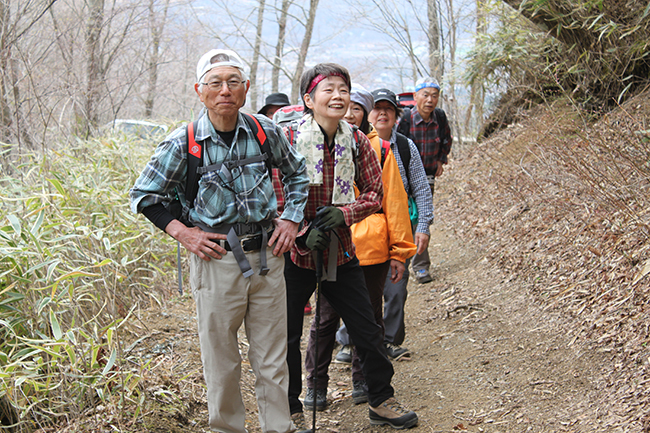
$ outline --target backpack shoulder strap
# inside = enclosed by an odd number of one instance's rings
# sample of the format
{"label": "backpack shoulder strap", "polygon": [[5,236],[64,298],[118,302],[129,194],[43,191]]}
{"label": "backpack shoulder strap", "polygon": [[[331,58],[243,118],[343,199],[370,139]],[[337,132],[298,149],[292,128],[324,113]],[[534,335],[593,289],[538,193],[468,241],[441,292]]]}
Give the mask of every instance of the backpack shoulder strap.
{"label": "backpack shoulder strap", "polygon": [[398,132],[396,135],[396,142],[398,150],[405,172],[407,178],[410,179],[410,173],[409,173],[411,154],[410,147],[408,142],[408,138],[402,134]]}
{"label": "backpack shoulder strap", "polygon": [[398,125],[397,132],[409,137],[411,136],[410,132],[411,126],[412,112],[410,108],[405,108],[401,117]]}
{"label": "backpack shoulder strap", "polygon": [[438,107],[434,108],[434,113],[436,117],[436,121],[440,124],[446,124],[448,123],[446,114],[444,110]]}
{"label": "backpack shoulder strap", "polygon": [[359,131],[357,126],[353,124],[352,128],[354,140],[354,145],[352,150],[354,166],[355,170],[355,178],[355,183],[359,176],[358,158],[360,151]]}
{"label": "backpack shoulder strap", "polygon": [[434,114],[436,117],[436,123],[437,121],[439,127],[438,130],[438,134],[442,141],[445,137],[440,136],[440,131],[445,131],[445,134],[449,127],[448,120],[446,114],[444,110],[440,108],[435,108],[434,110]]}
{"label": "backpack shoulder strap", "polygon": [[246,122],[253,133],[257,142],[261,149],[262,154],[267,156],[265,158],[265,163],[270,176],[272,175],[271,152],[270,145],[267,139],[266,133],[264,129],[259,122],[259,120],[253,115],[242,113]]}
{"label": "backpack shoulder strap", "polygon": [[198,191],[198,174],[197,170],[203,165],[203,149],[202,145],[196,142],[195,132],[198,121],[187,123],[186,129],[186,133],[188,148],[187,163],[188,163],[186,180],[185,195],[186,203],[189,208],[192,208]]}
{"label": "backpack shoulder strap", "polygon": [[380,138],[380,142],[381,156],[380,160],[382,168],[383,168],[385,163],[386,157],[388,153],[390,150],[390,142],[386,140],[384,140]]}

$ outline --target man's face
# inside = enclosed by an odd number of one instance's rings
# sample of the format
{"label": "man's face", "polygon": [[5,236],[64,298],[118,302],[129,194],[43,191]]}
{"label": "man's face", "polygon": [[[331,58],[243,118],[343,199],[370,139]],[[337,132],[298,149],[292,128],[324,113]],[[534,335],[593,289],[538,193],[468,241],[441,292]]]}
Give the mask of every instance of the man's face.
{"label": "man's face", "polygon": [[212,69],[206,73],[201,80],[202,86],[197,86],[197,92],[200,98],[207,110],[215,115],[223,117],[230,117],[237,115],[238,111],[244,104],[246,99],[246,95],[251,83],[247,81],[243,82],[241,72],[236,68],[228,66],[221,66]]}
{"label": "man's face", "polygon": [[436,107],[438,103],[439,97],[439,90],[431,87],[421,89],[415,93],[414,99],[415,99],[419,113],[425,117],[429,117]]}
{"label": "man's face", "polygon": [[272,105],[268,107],[265,113],[265,114],[268,118],[272,119],[275,112],[279,110],[279,109],[283,107],[282,105]]}

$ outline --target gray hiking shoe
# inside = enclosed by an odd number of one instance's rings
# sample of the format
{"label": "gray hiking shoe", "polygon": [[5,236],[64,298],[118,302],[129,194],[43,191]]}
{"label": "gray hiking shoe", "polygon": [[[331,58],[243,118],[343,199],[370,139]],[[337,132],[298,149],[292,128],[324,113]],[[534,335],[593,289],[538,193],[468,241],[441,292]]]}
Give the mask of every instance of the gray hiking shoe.
{"label": "gray hiking shoe", "polygon": [[334,360],[335,363],[347,364],[351,364],[352,358],[352,346],[350,345],[344,345],[340,350],[336,356]]}
{"label": "gray hiking shoe", "polygon": [[386,343],[385,346],[388,357],[392,360],[396,361],[404,357],[410,357],[411,353],[408,349],[391,343]]}
{"label": "gray hiking shoe", "polygon": [[291,418],[295,428],[296,428],[295,433],[312,433],[311,429],[307,427],[305,419],[303,412],[299,412],[291,415]]}
{"label": "gray hiking shoe", "polygon": [[313,388],[308,388],[307,393],[304,399],[303,403],[306,409],[313,410],[314,406],[314,399],[315,401],[317,411],[321,411],[325,410],[328,404],[327,401],[327,389],[317,389],[315,393]]}
{"label": "gray hiking shoe", "polygon": [[368,402],[368,389],[367,384],[365,380],[358,381],[353,381],[353,388],[352,397],[354,404],[360,404]]}
{"label": "gray hiking shoe", "polygon": [[426,270],[422,269],[423,270],[418,270],[415,272],[418,283],[423,284],[429,283],[433,280],[432,278]]}

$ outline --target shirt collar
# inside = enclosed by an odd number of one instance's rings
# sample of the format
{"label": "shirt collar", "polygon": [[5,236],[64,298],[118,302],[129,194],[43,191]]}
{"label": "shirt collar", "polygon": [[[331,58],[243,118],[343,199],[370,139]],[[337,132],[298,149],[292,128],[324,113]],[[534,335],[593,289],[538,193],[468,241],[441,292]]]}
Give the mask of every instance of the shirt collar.
{"label": "shirt collar", "polygon": [[[424,122],[423,118],[415,106],[414,111],[413,120],[415,124],[418,124]],[[434,112],[431,113],[431,118],[429,122],[428,123],[434,122],[433,123],[437,124],[435,113],[435,109],[434,108]]]}
{"label": "shirt collar", "polygon": [[[198,120],[197,127],[195,133],[196,140],[199,141],[211,138],[213,142],[218,142],[218,135],[205,110],[204,110],[200,116]],[[250,130],[247,128],[246,123],[243,118],[243,114],[239,111],[238,116],[237,125],[235,130],[240,129],[244,129],[245,133],[250,133]]]}

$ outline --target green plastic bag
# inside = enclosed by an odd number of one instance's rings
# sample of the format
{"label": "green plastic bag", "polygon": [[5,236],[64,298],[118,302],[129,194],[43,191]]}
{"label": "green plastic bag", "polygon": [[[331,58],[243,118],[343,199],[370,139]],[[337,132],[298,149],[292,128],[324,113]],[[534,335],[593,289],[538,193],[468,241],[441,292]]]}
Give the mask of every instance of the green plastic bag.
{"label": "green plastic bag", "polygon": [[408,201],[409,210],[409,214],[412,226],[417,226],[419,218],[419,215],[417,205],[415,200],[413,196],[409,196]]}

